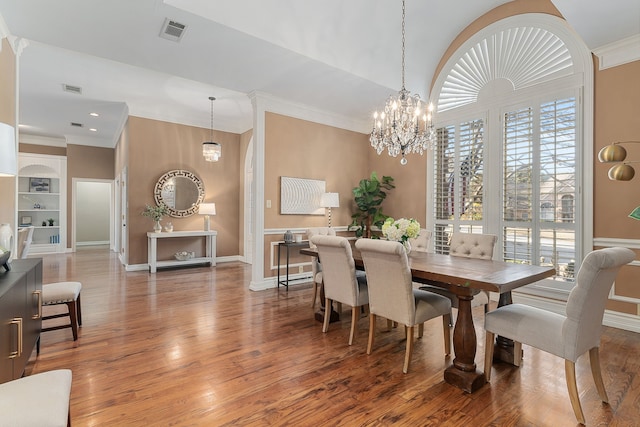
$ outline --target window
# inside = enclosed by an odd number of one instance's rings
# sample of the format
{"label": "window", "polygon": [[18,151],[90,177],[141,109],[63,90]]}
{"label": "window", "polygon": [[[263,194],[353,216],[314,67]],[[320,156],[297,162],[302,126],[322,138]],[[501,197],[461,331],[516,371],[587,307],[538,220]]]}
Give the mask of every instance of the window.
{"label": "window", "polygon": [[582,101],[585,96],[585,79],[593,77],[587,48],[576,40],[564,21],[546,15],[536,14],[511,17],[491,25],[461,46],[442,70],[434,86],[437,101],[438,141],[433,153],[433,174],[428,196],[428,210],[433,216],[434,251],[448,254],[449,235],[454,231],[497,234],[498,240],[495,255],[506,261],[555,266],[557,274],[553,279],[533,286],[542,293],[567,292],[573,285],[576,260],[581,259],[585,237],[591,238],[590,224],[584,221],[584,189],[592,190],[585,180],[584,152],[591,152],[592,134],[581,118],[592,109],[590,102],[586,110]]}

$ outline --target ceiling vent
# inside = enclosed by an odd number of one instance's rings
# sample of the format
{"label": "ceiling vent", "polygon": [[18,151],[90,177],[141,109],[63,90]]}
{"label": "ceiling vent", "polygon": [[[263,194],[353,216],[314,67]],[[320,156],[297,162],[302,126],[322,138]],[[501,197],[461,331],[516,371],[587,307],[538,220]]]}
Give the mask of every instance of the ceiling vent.
{"label": "ceiling vent", "polygon": [[78,86],[69,85],[67,84],[63,84],[63,91],[78,94],[82,94],[82,88]]}
{"label": "ceiling vent", "polygon": [[186,29],[186,25],[177,22],[166,18],[164,22],[159,36],[163,38],[177,42],[179,42],[183,35]]}
{"label": "ceiling vent", "polygon": [[83,124],[82,123],[72,122],[69,124],[73,127],[78,127],[82,128],[83,126]]}

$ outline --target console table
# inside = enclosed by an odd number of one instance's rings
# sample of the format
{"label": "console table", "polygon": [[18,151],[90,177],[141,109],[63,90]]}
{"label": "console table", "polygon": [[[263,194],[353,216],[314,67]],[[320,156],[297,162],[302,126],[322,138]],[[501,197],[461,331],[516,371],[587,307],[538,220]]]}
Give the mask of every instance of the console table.
{"label": "console table", "polygon": [[[175,231],[171,232],[147,232],[148,242],[148,263],[150,273],[156,273],[157,268],[168,267],[202,264],[206,263],[212,266],[216,266],[216,241],[217,231]],[[157,245],[158,239],[163,239],[180,238],[183,237],[204,237],[206,242],[205,256],[199,257],[195,257],[191,259],[181,261],[176,259],[170,260],[157,260]]]}

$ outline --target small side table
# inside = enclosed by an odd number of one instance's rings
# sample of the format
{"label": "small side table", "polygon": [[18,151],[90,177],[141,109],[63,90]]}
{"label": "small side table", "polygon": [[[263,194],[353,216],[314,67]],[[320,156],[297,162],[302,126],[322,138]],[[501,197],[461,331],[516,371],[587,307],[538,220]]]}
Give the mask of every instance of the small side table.
{"label": "small side table", "polygon": [[[288,291],[289,279],[289,266],[290,252],[290,248],[304,248],[309,247],[309,241],[303,241],[299,242],[278,242],[277,271],[277,279],[278,289],[282,284]],[[286,248],[286,280],[280,280],[281,256],[281,250],[283,247]]]}

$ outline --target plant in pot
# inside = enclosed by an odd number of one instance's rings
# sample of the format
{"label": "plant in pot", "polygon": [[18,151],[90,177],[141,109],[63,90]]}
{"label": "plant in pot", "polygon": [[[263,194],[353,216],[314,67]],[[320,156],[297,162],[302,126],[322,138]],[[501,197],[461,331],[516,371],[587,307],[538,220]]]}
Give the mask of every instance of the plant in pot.
{"label": "plant in pot", "polygon": [[347,229],[350,231],[355,231],[356,237],[371,238],[371,230],[373,226],[381,227],[387,217],[382,211],[381,205],[388,193],[386,192],[396,187],[393,183],[394,179],[389,176],[382,176],[381,181],[374,170],[368,179],[364,179],[360,180],[358,187],[353,188],[354,199],[358,209],[358,211],[352,215],[352,222]]}
{"label": "plant in pot", "polygon": [[169,213],[167,206],[163,204],[154,206],[146,205],[145,209],[142,213],[143,216],[149,217],[155,221],[154,228],[154,232],[161,232],[162,228],[160,224],[160,221],[164,215],[168,215]]}

